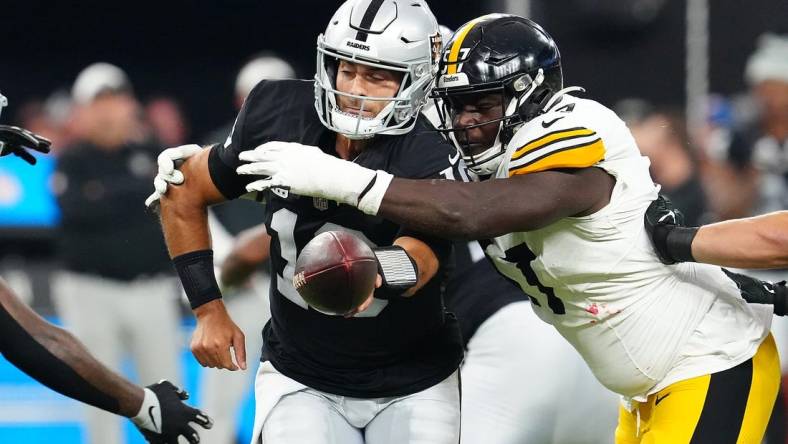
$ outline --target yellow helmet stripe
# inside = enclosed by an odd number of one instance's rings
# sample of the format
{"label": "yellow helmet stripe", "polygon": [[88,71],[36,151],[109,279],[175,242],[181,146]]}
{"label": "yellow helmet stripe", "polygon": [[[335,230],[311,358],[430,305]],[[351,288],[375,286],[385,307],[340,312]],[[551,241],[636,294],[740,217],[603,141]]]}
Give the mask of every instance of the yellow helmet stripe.
{"label": "yellow helmet stripe", "polygon": [[464,40],[467,35],[476,24],[488,16],[481,16],[469,22],[457,32],[457,37],[452,45],[447,61],[448,67],[447,74],[456,74],[458,57],[460,49]]}

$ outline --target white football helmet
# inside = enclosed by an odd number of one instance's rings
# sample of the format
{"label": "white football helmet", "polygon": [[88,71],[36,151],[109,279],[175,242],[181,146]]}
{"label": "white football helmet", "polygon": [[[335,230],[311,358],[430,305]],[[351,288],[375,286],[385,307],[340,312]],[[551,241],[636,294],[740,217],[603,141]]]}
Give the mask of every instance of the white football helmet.
{"label": "white football helmet", "polygon": [[[434,82],[441,46],[441,38],[436,20],[428,6],[423,0],[348,0],[335,12],[324,33],[317,37],[317,72],[315,78],[315,106],[321,121],[326,127],[351,139],[364,139],[380,134],[394,135],[408,133],[415,123],[415,118],[426,101]],[[338,91],[336,87],[337,67],[340,60],[403,73],[403,77],[397,94],[393,97],[372,97],[358,96]],[[374,118],[364,117],[361,112],[357,114],[345,113],[339,109],[336,98],[340,95],[360,100],[362,110],[370,101],[384,101],[388,104]]]}

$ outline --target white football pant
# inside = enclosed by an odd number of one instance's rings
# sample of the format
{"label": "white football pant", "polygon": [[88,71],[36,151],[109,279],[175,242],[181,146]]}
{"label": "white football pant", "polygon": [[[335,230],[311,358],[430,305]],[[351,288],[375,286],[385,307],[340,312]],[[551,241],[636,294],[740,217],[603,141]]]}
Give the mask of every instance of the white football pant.
{"label": "white football pant", "polygon": [[604,388],[594,377],[580,356],[553,327],[538,318],[527,301],[512,303],[502,308],[480,325],[468,344],[468,350],[461,370],[462,384],[462,444],[514,444],[527,443],[550,444],[598,443],[612,442],[617,420],[618,397]]}
{"label": "white football pant", "polygon": [[309,388],[277,372],[269,362],[263,362],[259,368],[255,385],[256,401],[255,430],[251,444],[445,444],[458,444],[460,432],[460,398],[458,372],[443,381],[423,391],[411,395],[400,397],[361,399],[334,395]]}

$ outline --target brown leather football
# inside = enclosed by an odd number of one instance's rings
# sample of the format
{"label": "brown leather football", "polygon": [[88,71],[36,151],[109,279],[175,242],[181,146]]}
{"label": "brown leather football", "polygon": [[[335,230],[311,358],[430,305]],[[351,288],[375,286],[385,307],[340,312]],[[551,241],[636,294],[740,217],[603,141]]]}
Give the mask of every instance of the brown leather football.
{"label": "brown leather football", "polygon": [[374,289],[377,275],[377,259],[369,246],[355,235],[345,231],[328,231],[318,235],[309,242],[301,252],[296,261],[293,285],[305,301],[313,308],[325,314],[336,315],[344,315],[362,304]]}

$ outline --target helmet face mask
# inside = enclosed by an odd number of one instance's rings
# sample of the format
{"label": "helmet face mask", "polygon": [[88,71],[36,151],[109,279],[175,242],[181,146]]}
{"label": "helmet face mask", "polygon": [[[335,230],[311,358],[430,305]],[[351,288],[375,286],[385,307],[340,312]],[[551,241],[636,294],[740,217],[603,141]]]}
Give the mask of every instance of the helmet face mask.
{"label": "helmet face mask", "polygon": [[[442,124],[439,130],[445,133],[460,151],[470,170],[481,176],[489,176],[496,172],[506,150],[506,145],[519,127],[545,111],[550,103],[559,98],[563,86],[559,51],[551,37],[536,23],[518,16],[502,14],[490,14],[468,22],[456,32],[443,51],[437,84],[431,95],[436,102]],[[485,112],[484,96],[498,96],[496,112]],[[482,145],[478,135],[485,132]],[[492,129],[497,126],[497,132],[492,137]]]}
{"label": "helmet face mask", "polygon": [[[351,139],[364,139],[380,134],[395,135],[409,132],[432,87],[439,55],[440,37],[436,20],[426,4],[418,1],[404,2],[397,0],[350,0],[341,6],[332,19],[325,33],[320,35],[317,42],[317,72],[315,78],[315,106],[321,121],[326,127]],[[375,96],[357,95],[337,88],[338,66],[343,62],[364,69],[385,70],[402,77],[398,89],[392,96]],[[353,104],[351,113],[341,108],[348,102]],[[380,109],[375,115],[370,115],[371,109]]]}

